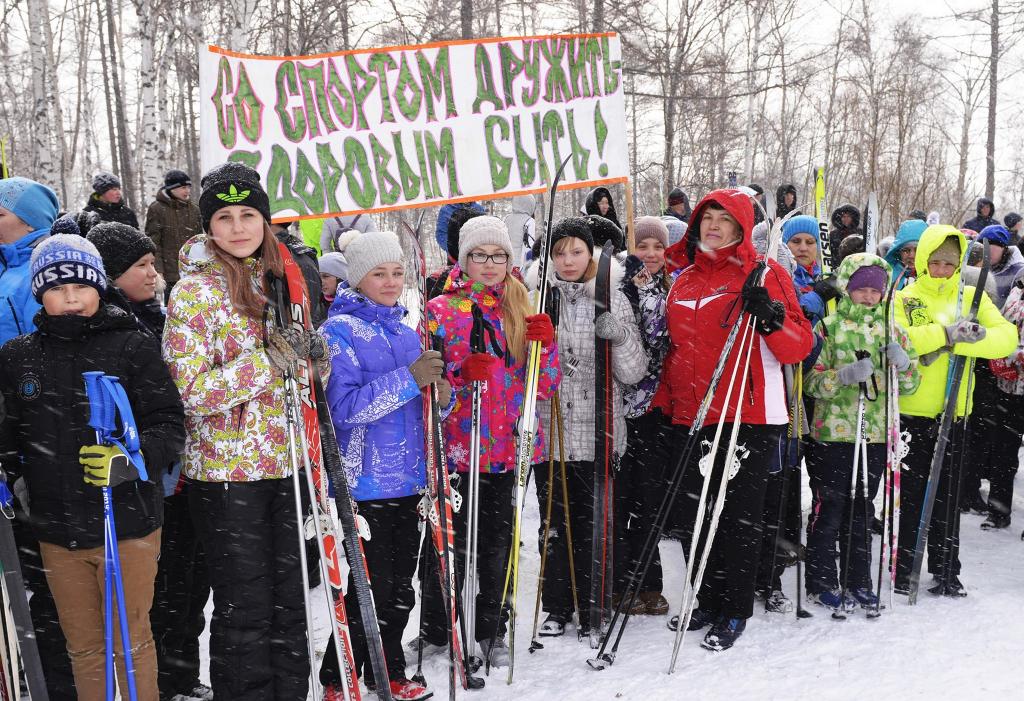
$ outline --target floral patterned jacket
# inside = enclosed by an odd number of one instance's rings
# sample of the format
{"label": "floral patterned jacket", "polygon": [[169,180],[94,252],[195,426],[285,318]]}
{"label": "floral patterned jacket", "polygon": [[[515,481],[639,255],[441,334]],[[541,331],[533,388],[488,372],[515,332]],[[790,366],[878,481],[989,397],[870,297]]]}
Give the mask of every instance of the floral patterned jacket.
{"label": "floral patterned jacket", "polygon": [[[496,347],[504,354],[504,362],[498,364],[492,376],[484,385],[482,393],[481,432],[481,472],[503,472],[515,469],[516,437],[514,432],[524,400],[526,371],[525,360],[515,361],[508,355],[502,325],[501,297],[505,285],[489,287],[473,281],[456,266],[447,278],[443,294],[427,303],[430,331],[443,342],[449,378],[454,391],[455,403],[452,414],[446,422],[446,448],[450,466],[461,472],[469,471],[469,460],[472,406],[472,387],[460,377],[461,364],[469,353],[469,344],[473,321],[472,308],[475,303],[481,310],[485,321],[494,331],[494,344],[489,334],[484,334],[488,352],[495,354]],[[541,352],[538,400],[547,399],[558,386],[561,376],[557,347],[553,344]],[[542,461],[545,429],[539,420],[532,462]]]}
{"label": "floral patterned jacket", "polygon": [[[291,474],[286,452],[285,393],[283,380],[273,369],[265,349],[263,322],[238,314],[232,307],[222,266],[207,249],[205,234],[186,241],[178,257],[182,276],[170,295],[162,352],[185,407],[186,439],[182,470],[189,478],[209,482],[238,482],[285,478]],[[248,260],[255,285],[261,278],[261,266],[257,260]]]}
{"label": "floral patterned jacket", "polygon": [[[873,308],[853,303],[846,292],[850,276],[860,267],[872,265],[884,268],[887,273],[892,273],[889,264],[875,254],[855,253],[844,259],[837,273],[837,289],[843,293],[835,312],[824,319],[824,346],[805,382],[806,393],[823,400],[815,403],[810,435],[817,441],[851,443],[855,441],[857,408],[859,389],[857,385],[842,385],[837,378],[840,367],[857,361],[856,351],[867,351],[874,364],[874,385],[868,381],[869,396],[876,385],[879,391],[878,401],[865,401],[866,440],[870,443],[886,442],[885,409],[885,356],[886,322],[884,300]],[[916,391],[920,383],[916,354],[906,332],[900,326],[895,326],[895,339],[910,357],[911,363],[907,370],[899,374],[899,392],[904,395]]]}

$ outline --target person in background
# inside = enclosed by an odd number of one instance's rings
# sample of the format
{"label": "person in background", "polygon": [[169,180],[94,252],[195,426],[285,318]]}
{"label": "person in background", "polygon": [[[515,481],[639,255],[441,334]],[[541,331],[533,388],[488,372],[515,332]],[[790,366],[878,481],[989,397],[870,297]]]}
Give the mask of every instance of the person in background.
{"label": "person in background", "polygon": [[155,259],[154,264],[156,271],[165,281],[165,301],[179,278],[178,265],[179,252],[186,241],[201,232],[199,207],[190,200],[192,184],[188,174],[181,170],[173,169],[167,171],[164,177],[164,184],[147,210],[145,224],[145,234],[153,241],[155,248]]}
{"label": "person in background", "polygon": [[601,186],[593,189],[588,195],[582,210],[582,214],[600,216],[610,221],[622,232],[623,228],[618,218],[613,200],[610,191],[605,187]]}
{"label": "person in background", "polygon": [[[372,218],[367,214],[356,214],[330,218],[325,221],[322,228],[318,246],[310,246],[317,249],[319,255],[334,252],[344,252],[345,247],[360,233],[374,232],[378,230]],[[309,246],[309,238],[304,235],[304,239]]]}
{"label": "person in background", "polygon": [[669,245],[670,247],[684,238],[688,225],[674,216],[668,215],[662,215],[661,219],[667,228]]}
{"label": "person in background", "polygon": [[894,241],[884,257],[886,261],[892,268],[892,284],[896,285],[897,290],[904,289],[916,276],[915,258],[919,240],[928,226],[923,219],[910,218],[900,224]]}
{"label": "person in background", "polygon": [[986,197],[982,197],[977,200],[976,209],[976,216],[966,221],[960,229],[969,229],[975,232],[979,232],[988,226],[997,225],[1000,223],[995,217],[995,208],[992,200]]}
{"label": "person in background", "polygon": [[534,216],[536,207],[536,198],[531,194],[514,196],[511,200],[511,212],[505,219],[513,249],[513,267],[523,267],[526,263],[536,237],[536,224]]}
{"label": "person in background", "polygon": [[102,221],[112,221],[126,224],[136,229],[140,228],[136,213],[123,202],[122,184],[119,178],[112,173],[100,171],[92,178],[91,185],[93,190],[83,211],[95,212]]}
{"label": "person in background", "polygon": [[318,261],[322,291],[320,302],[326,314],[335,298],[340,284],[347,281],[348,275],[348,268],[347,261],[344,255],[340,253],[327,253],[320,257]]}
{"label": "person in background", "polygon": [[782,218],[791,211],[797,209],[797,192],[796,187],[792,184],[787,184],[778,187],[776,193],[776,218]]}
{"label": "person in background", "polygon": [[680,187],[675,187],[668,193],[667,202],[667,206],[662,216],[671,216],[684,224],[688,224],[691,211],[689,199],[685,192]]}

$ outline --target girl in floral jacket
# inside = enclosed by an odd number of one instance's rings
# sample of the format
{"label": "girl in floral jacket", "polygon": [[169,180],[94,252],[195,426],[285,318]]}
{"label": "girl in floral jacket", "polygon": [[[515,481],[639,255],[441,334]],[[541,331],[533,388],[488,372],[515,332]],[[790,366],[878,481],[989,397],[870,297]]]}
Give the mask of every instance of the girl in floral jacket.
{"label": "girl in floral jacket", "polygon": [[[822,400],[815,403],[811,431],[817,448],[808,454],[808,469],[815,506],[807,526],[806,587],[810,599],[816,603],[832,609],[861,606],[872,609],[878,601],[870,582],[870,531],[864,521],[864,505],[859,497],[861,485],[858,468],[858,498],[852,502],[849,497],[857,424],[859,383],[866,383],[870,401],[865,402],[864,425],[866,429],[869,502],[875,498],[886,461],[886,436],[884,393],[886,363],[892,363],[899,372],[899,387],[892,390],[904,393],[915,392],[920,381],[915,352],[905,332],[896,326],[896,337],[886,346],[886,310],[882,300],[889,286],[891,269],[888,263],[872,253],[855,253],[844,259],[838,271],[836,286],[842,294],[835,312],[823,320],[825,344],[805,383],[807,393]],[[852,600],[842,601],[835,559],[835,542],[840,543],[840,565],[851,567],[846,579]],[[845,533],[850,508],[854,509],[852,535]],[[856,351],[868,351],[868,357],[857,359]],[[874,400],[873,386],[883,390]],[[847,546],[854,548],[848,557]]]}
{"label": "girl in floral jacket", "polygon": [[269,226],[269,201],[255,171],[239,163],[227,163],[212,170],[203,177],[200,209],[205,233],[187,242],[180,253],[181,278],[170,296],[162,352],[185,405],[186,431],[183,472],[188,480],[189,506],[206,554],[214,602],[210,648],[211,683],[217,699],[305,699],[310,671],[303,606],[303,588],[297,547],[298,529],[286,442],[284,370],[299,356],[308,356],[313,335],[296,332],[291,339],[267,328],[263,321],[267,303],[263,273],[283,274],[282,260]]}
{"label": "girl in floral jacket", "polygon": [[[444,426],[449,467],[467,474],[469,463],[473,382],[482,382],[479,520],[487,529],[487,537],[480,540],[475,633],[486,655],[496,627],[501,626],[489,656],[491,665],[502,666],[507,663],[507,650],[503,635],[504,621],[498,621],[512,526],[512,495],[515,484],[516,440],[515,430],[524,401],[528,344],[538,340],[542,345],[538,399],[548,399],[561,378],[552,322],[546,314],[531,314],[526,287],[512,275],[513,249],[505,222],[492,216],[478,216],[464,223],[459,234],[458,262],[447,278],[442,295],[428,302],[430,330],[441,341],[455,398],[454,410]],[[426,607],[423,635],[429,642],[444,643],[444,608],[438,605]],[[475,353],[470,347],[475,307],[483,315],[485,351]],[[456,514],[456,542],[460,556],[465,550],[465,530],[468,508]],[[532,462],[542,462],[544,433],[538,424]],[[428,592],[439,597],[434,576],[425,580]],[[459,572],[464,566],[460,557]]]}

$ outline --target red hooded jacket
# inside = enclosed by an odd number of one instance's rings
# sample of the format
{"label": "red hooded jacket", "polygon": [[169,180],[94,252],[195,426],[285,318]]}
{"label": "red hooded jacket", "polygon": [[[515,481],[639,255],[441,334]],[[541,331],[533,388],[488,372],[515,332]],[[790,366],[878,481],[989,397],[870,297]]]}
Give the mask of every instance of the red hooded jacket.
{"label": "red hooded jacket", "polygon": [[[715,190],[706,195],[693,211],[686,237],[665,251],[669,269],[682,268],[667,298],[667,320],[671,346],[663,366],[660,386],[651,406],[661,408],[676,424],[691,425],[706,391],[730,330],[737,321],[742,308],[741,291],[758,258],[751,239],[754,215],[748,196],[736,190]],[[786,314],[783,328],[765,337],[755,332],[746,389],[743,394],[742,423],[780,425],[788,422],[788,411],[782,365],[801,361],[810,353],[813,343],[812,330],[799,305],[789,273],[775,261],[769,261],[764,283],[770,298],[785,304]],[[703,251],[698,247],[701,221],[705,208],[713,202],[724,208],[741,225],[743,237],[740,243],[714,251]],[[740,340],[744,332],[741,328],[704,425],[713,425],[722,420],[722,409],[733,366],[742,361]],[[733,422],[737,399],[735,391],[725,414],[725,422]]]}

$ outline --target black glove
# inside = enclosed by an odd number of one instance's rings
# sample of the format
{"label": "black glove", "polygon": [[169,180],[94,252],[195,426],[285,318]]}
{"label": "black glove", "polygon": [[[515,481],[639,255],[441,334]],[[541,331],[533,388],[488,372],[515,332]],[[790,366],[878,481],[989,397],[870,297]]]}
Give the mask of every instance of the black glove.
{"label": "black glove", "polygon": [[826,304],[831,300],[839,298],[842,294],[835,288],[835,278],[831,276],[820,278],[813,284],[813,291],[821,298],[822,302]]}
{"label": "black glove", "polygon": [[783,327],[785,319],[785,308],[780,302],[770,299],[766,289],[760,286],[745,286],[742,293],[744,311],[752,315],[755,320],[755,329],[763,335],[767,336]]}

